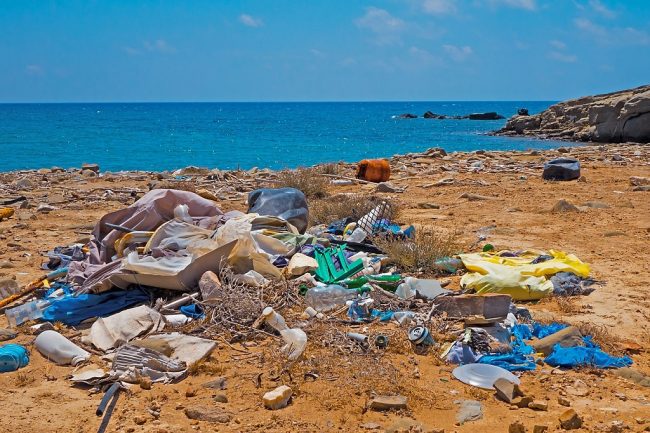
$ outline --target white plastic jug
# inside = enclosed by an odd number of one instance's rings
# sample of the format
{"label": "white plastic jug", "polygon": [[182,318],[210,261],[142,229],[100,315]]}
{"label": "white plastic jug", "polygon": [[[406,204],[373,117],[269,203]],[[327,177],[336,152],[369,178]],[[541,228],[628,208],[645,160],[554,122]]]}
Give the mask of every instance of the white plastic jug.
{"label": "white plastic jug", "polygon": [[263,310],[262,314],[264,317],[264,321],[270,326],[279,332],[289,329],[283,317],[278,313],[271,307],[267,307]]}
{"label": "white plastic jug", "polygon": [[38,335],[34,343],[37,349],[43,356],[56,363],[62,365],[70,364],[74,366],[89,359],[91,354],[76,345],[65,337],[57,332],[52,330],[47,330]]}

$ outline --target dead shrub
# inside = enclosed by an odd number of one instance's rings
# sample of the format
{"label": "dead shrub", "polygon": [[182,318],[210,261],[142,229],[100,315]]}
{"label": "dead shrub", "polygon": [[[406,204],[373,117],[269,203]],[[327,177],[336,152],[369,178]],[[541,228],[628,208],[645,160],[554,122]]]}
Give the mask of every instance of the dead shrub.
{"label": "dead shrub", "polygon": [[375,238],[374,243],[388,255],[390,261],[394,264],[403,272],[427,275],[434,275],[439,273],[434,264],[436,260],[458,254],[462,249],[459,240],[459,230],[445,231],[428,226],[424,226],[416,230],[415,239],[403,239]]}
{"label": "dead shrub", "polygon": [[398,218],[400,209],[399,205],[396,201],[371,195],[361,194],[338,194],[323,200],[318,200],[310,203],[310,225],[329,224],[334,221],[349,217],[356,221],[383,202],[386,202],[390,207],[389,218],[393,221]]}
{"label": "dead shrub", "polygon": [[581,312],[582,308],[576,301],[576,297],[562,296],[550,296],[539,301],[539,304],[544,305],[552,310],[557,310],[564,314],[573,314]]}
{"label": "dead shrub", "polygon": [[339,164],[335,163],[328,163],[319,166],[320,172],[323,174],[337,175],[339,172]]}
{"label": "dead shrub", "polygon": [[14,380],[17,387],[24,387],[29,385],[35,381],[35,378],[27,373],[19,372],[16,376]]}
{"label": "dead shrub", "polygon": [[329,180],[325,177],[321,175],[323,171],[313,168],[299,168],[295,170],[285,170],[278,173],[277,181],[270,187],[276,188],[289,187],[297,189],[303,192],[308,199],[319,199],[327,196],[327,188],[329,184]]}

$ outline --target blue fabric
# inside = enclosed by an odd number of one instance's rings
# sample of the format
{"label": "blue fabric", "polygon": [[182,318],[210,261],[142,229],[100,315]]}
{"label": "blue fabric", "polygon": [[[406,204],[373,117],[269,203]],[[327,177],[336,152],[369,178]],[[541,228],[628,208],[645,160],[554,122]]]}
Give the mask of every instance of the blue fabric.
{"label": "blue fabric", "polygon": [[185,315],[191,318],[196,319],[204,319],[205,315],[201,306],[197,304],[191,304],[185,305],[180,307],[180,312]]}
{"label": "blue fabric", "polygon": [[7,344],[0,347],[0,373],[14,371],[29,364],[29,351],[24,347],[17,344]]}
{"label": "blue fabric", "polygon": [[546,325],[535,322],[534,321],[533,326],[532,335],[535,337],[540,339],[553,334],[569,326],[567,324],[553,323]]}
{"label": "blue fabric", "polygon": [[139,303],[150,301],[149,295],[141,290],[137,289],[135,290],[119,290],[106,292],[99,294],[84,294],[76,296],[68,296],[54,300],[47,300],[51,302],[49,307],[44,310],[43,315],[43,320],[51,322],[61,322],[69,326],[75,326],[79,324],[83,321],[95,317],[105,317]]}
{"label": "blue fabric", "polygon": [[477,361],[478,363],[494,365],[510,371],[531,371],[536,369],[536,365],[532,358],[521,353],[512,352],[507,354],[492,354],[484,355]]}
{"label": "blue fabric", "polygon": [[610,355],[604,352],[596,345],[591,341],[591,337],[585,337],[585,342],[588,346],[563,347],[558,344],[554,346],[551,354],[545,358],[545,362],[554,367],[561,367],[570,368],[582,366],[586,366],[600,368],[618,368],[631,366],[633,362],[631,358],[627,356],[618,358]]}

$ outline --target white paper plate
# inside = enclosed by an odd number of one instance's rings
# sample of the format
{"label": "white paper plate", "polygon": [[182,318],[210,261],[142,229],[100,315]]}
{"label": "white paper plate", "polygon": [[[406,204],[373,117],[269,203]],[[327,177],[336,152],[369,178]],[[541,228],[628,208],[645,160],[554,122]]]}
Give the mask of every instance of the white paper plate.
{"label": "white paper plate", "polygon": [[514,383],[519,384],[520,382],[519,378],[510,372],[500,367],[487,364],[472,363],[455,368],[452,373],[457,379],[466,384],[485,389],[493,389],[493,383],[500,378],[504,378]]}

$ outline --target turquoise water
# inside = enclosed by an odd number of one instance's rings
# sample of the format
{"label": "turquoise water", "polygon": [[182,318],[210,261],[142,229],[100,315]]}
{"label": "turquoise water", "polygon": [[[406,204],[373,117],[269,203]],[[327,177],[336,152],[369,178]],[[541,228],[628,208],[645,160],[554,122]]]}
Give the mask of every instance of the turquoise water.
{"label": "turquoise water", "polygon": [[352,161],[372,157],[383,157],[441,147],[449,151],[540,149],[560,146],[560,142],[504,137],[493,137],[484,134],[503,126],[506,120],[490,121],[415,119],[398,119],[393,116],[408,112],[421,116],[427,109],[439,114],[456,115],[493,111],[509,117],[522,107],[528,108],[532,114],[547,108],[552,102],[425,102],[291,103],[145,103],[45,104],[0,104],[0,171],[58,166],[66,168],[79,166],[85,162],[99,163],[102,170],[167,170],[191,165],[226,169],[259,167],[280,168],[305,166],[323,162]]}

